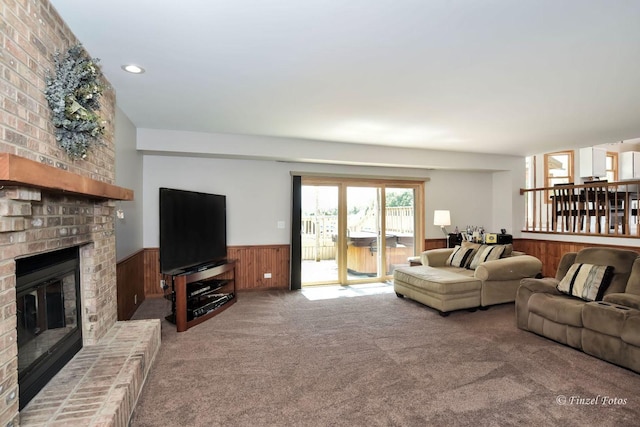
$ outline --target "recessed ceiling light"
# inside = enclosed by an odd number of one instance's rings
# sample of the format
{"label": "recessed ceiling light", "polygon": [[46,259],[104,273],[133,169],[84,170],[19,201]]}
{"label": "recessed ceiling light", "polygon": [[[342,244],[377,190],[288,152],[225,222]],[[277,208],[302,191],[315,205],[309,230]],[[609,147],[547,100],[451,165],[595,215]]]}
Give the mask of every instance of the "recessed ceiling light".
{"label": "recessed ceiling light", "polygon": [[124,65],[121,67],[124,71],[135,74],[140,74],[145,72],[145,70],[141,67],[140,67],[136,65],[130,64],[128,65]]}

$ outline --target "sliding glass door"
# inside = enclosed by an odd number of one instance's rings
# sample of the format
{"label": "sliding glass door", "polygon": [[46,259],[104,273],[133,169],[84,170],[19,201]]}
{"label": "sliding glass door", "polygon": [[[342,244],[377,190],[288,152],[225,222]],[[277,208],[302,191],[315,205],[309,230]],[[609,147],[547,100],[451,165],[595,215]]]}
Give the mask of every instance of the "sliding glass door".
{"label": "sliding glass door", "polygon": [[392,275],[394,269],[398,266],[403,266],[407,264],[407,259],[420,251],[422,246],[416,251],[417,234],[416,229],[421,227],[416,227],[416,190],[412,188],[385,187],[385,214],[384,218],[386,242],[385,271],[387,275]]}
{"label": "sliding glass door", "polygon": [[381,187],[372,187],[348,186],[346,190],[347,213],[346,234],[346,244],[347,282],[357,281],[361,279],[382,278],[381,258],[383,251],[378,249],[382,247],[381,200]]}
{"label": "sliding glass door", "polygon": [[407,259],[420,251],[423,246],[417,236],[423,236],[423,209],[422,194],[424,194],[423,183],[401,182],[320,179],[302,177],[301,273],[303,286],[322,284],[346,284],[385,280],[391,277],[395,268],[409,264]]}
{"label": "sliding glass door", "polygon": [[303,284],[324,283],[339,283],[339,273],[337,260],[338,256],[337,246],[338,234],[338,197],[339,187],[326,185],[302,185],[302,202],[301,239],[302,261],[301,275]]}

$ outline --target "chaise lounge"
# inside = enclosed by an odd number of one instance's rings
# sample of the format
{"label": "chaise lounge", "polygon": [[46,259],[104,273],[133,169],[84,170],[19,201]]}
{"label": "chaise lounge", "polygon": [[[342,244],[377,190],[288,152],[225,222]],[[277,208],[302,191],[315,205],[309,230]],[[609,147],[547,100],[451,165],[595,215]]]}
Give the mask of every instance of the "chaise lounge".
{"label": "chaise lounge", "polygon": [[427,250],[421,254],[421,265],[396,269],[394,273],[394,289],[398,297],[407,297],[437,310],[444,316],[455,310],[483,308],[493,305],[514,301],[520,281],[524,278],[537,276],[541,273],[542,263],[535,257],[512,250],[512,245],[483,245],[465,242],[455,248]]}

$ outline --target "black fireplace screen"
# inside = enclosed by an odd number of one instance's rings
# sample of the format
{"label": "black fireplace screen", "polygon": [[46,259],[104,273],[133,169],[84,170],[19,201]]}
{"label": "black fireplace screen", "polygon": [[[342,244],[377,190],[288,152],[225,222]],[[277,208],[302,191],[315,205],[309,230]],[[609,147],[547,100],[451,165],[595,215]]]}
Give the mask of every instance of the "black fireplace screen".
{"label": "black fireplace screen", "polygon": [[80,307],[79,253],[77,247],[17,260],[16,264],[18,367],[18,374],[20,394],[20,408],[24,407],[37,393],[73,356],[82,346]]}

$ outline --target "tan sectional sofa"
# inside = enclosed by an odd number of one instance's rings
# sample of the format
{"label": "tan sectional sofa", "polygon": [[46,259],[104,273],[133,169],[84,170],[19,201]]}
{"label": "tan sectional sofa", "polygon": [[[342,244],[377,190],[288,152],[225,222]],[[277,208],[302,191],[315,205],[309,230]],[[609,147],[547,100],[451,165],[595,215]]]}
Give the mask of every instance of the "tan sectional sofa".
{"label": "tan sectional sofa", "polygon": [[[506,245],[506,250],[503,258],[481,262],[473,269],[468,268],[470,263],[465,267],[447,265],[455,248],[429,250],[422,253],[421,258],[422,265],[395,269],[394,274],[394,289],[398,297],[407,297],[438,310],[443,317],[455,310],[481,308],[496,304],[514,301],[517,289],[522,278],[539,276],[542,266],[541,261],[532,256],[513,251],[511,245]],[[475,245],[476,252],[480,245]]]}
{"label": "tan sectional sofa", "polygon": [[[516,300],[516,321],[518,327],[583,351],[586,353],[640,373],[640,261],[639,254],[633,251],[611,248],[587,248],[578,252],[564,254],[554,278],[532,279],[524,279],[518,290]],[[611,266],[613,270],[609,284],[604,291],[602,300],[590,301],[580,297],[568,295],[558,290],[558,286],[569,281],[578,282],[575,265]]]}

